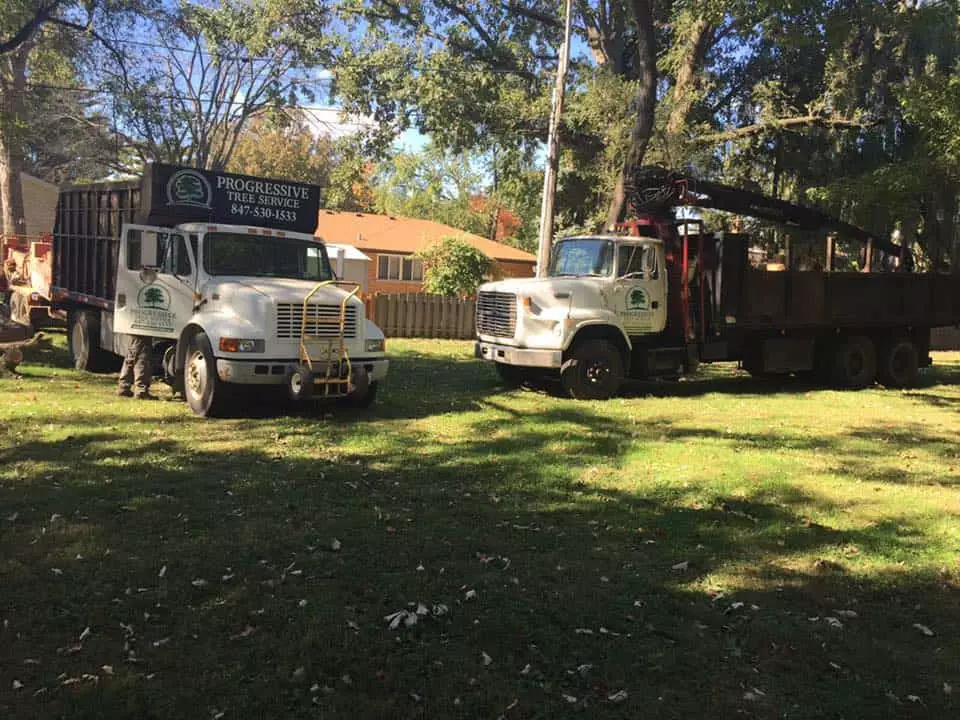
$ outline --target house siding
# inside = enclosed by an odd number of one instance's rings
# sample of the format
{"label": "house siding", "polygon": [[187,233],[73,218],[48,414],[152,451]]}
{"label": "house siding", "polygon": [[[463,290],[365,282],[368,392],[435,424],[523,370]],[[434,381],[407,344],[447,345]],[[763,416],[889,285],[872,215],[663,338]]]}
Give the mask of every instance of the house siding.
{"label": "house siding", "polygon": [[[423,283],[413,281],[381,280],[377,278],[380,254],[391,255],[401,255],[395,251],[384,253],[368,250],[363,251],[372,259],[368,265],[367,288],[367,293],[395,294],[423,292]],[[495,261],[495,275],[510,278],[533,277],[534,263],[510,261]],[[412,253],[403,256],[410,257]]]}

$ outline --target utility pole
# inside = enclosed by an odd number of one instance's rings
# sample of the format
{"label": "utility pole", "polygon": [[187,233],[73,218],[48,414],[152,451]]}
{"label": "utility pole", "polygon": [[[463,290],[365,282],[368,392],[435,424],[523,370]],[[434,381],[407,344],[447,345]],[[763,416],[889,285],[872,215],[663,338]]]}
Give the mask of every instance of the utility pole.
{"label": "utility pole", "polygon": [[546,277],[548,268],[553,235],[554,205],[559,159],[558,134],[563,105],[566,75],[568,66],[572,18],[572,0],[565,0],[565,21],[564,38],[560,51],[556,82],[553,93],[547,145],[547,152],[540,220],[540,235],[537,259],[538,277]]}

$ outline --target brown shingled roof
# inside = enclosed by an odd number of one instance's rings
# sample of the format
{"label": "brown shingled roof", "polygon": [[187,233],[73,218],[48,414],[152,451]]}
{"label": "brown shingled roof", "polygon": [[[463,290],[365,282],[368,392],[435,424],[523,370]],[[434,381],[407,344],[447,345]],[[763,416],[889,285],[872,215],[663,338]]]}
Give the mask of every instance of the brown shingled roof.
{"label": "brown shingled roof", "polygon": [[429,246],[443,237],[454,236],[475,247],[494,260],[536,263],[534,255],[440,223],[423,219],[362,213],[321,210],[315,234],[327,242],[352,245],[363,251],[407,254],[416,252]]}

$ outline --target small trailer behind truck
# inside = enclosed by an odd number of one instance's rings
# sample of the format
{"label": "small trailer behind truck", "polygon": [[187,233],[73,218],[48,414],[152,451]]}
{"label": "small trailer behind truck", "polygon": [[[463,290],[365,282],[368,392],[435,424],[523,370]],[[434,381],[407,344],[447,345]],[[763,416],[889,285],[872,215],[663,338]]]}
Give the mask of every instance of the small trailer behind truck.
{"label": "small trailer behind truck", "polygon": [[324,243],[314,236],[319,208],[318,186],[151,163],[139,180],[64,187],[60,194],[53,237],[53,280],[50,292],[54,309],[67,312],[70,355],[78,370],[101,371],[117,367],[132,334],[152,337],[157,363],[171,384],[182,391],[192,411],[203,416],[219,414],[237,385],[285,385],[293,400],[305,400],[311,395],[341,398],[349,404],[368,406],[388,371],[383,332],[367,319],[355,287],[335,280]]}
{"label": "small trailer behind truck", "polygon": [[[753,375],[805,374],[838,387],[862,388],[878,380],[889,388],[914,385],[920,368],[929,365],[930,329],[960,324],[960,275],[940,272],[915,273],[909,250],[811,209],[679,175],[657,172],[638,177],[633,200],[634,211],[647,212],[614,234],[564,238],[553,246],[547,277],[489,283],[480,287],[476,311],[477,357],[495,364],[505,382],[517,385],[555,376],[573,398],[602,399],[614,396],[626,378],[672,377],[694,372],[700,362],[736,361]],[[718,208],[772,220],[800,231],[828,229],[824,266],[787,256],[779,271],[754,268],[749,260],[750,238],[744,234],[708,233],[699,219],[676,219],[673,209],[681,205]],[[859,271],[835,271],[835,232],[862,243]]]}

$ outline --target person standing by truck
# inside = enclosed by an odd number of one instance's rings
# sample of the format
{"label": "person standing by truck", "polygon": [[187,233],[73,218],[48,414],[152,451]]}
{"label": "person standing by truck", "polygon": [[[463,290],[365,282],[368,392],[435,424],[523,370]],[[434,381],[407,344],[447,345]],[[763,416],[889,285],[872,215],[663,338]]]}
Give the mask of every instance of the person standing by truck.
{"label": "person standing by truck", "polygon": [[118,385],[117,395],[121,397],[131,397],[144,400],[152,400],[157,398],[149,392],[153,374],[152,359],[152,338],[136,335],[131,337],[121,368]]}

